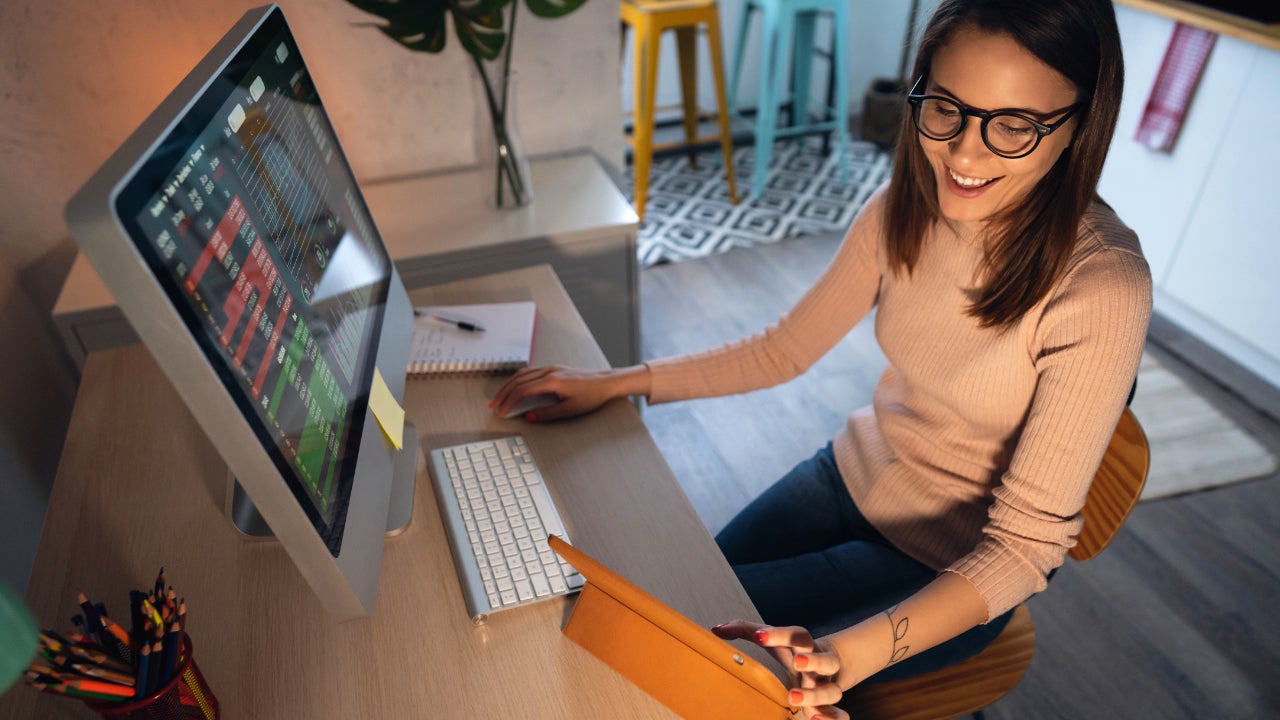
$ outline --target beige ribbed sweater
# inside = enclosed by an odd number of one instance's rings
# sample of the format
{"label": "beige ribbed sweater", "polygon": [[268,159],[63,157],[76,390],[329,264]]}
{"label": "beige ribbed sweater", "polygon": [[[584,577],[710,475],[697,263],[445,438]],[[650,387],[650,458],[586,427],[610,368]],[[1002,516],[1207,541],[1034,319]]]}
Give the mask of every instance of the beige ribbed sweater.
{"label": "beige ribbed sweater", "polygon": [[862,514],[903,552],[940,571],[954,572],[970,580],[988,604],[989,618],[998,616],[1045,587],[1047,573],[1062,563],[1081,527],[1080,510],[1137,372],[1151,307],[1151,278],[1135,236],[1107,207],[1096,203],[1084,217],[1069,270],[1048,296],[1008,329],[983,329],[966,313],[982,256],[980,243],[940,226],[927,240],[911,276],[889,273],[882,242],[883,191],[876,192],[861,211],[825,273],[785,316],[757,335],[707,351],[648,363],[652,380],[651,403],[739,393],[780,384],[806,371],[876,306],[875,334],[889,363],[874,392],[872,407],[853,412],[833,443],[842,477]]}

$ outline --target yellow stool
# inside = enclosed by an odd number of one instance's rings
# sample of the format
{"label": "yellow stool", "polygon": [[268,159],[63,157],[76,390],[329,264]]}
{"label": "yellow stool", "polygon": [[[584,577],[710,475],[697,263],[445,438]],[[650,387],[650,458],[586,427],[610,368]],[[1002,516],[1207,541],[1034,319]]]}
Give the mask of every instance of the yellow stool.
{"label": "yellow stool", "polygon": [[[655,149],[661,150],[713,140],[715,136],[699,138],[696,78],[696,42],[698,25],[706,25],[716,93],[720,143],[723,153],[730,198],[735,205],[738,199],[732,163],[732,146],[729,125],[729,110],[726,99],[717,0],[623,0],[619,14],[624,25],[633,28],[635,34],[634,67],[635,78],[633,135],[623,135],[633,150],[634,180],[634,203],[637,214],[643,217],[648,191],[652,155]],[[661,35],[666,30],[675,30],[680,67],[685,142],[654,145],[654,125],[657,67]]]}

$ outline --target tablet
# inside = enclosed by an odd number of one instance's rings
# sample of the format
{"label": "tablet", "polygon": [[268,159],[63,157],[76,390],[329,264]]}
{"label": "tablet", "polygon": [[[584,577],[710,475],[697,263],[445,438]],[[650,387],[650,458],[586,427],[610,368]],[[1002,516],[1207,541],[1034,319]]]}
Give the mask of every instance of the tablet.
{"label": "tablet", "polygon": [[759,718],[763,720],[792,718],[787,689],[769,669],[558,537],[549,537],[549,546],[587,579],[563,633],[677,714],[690,720]]}

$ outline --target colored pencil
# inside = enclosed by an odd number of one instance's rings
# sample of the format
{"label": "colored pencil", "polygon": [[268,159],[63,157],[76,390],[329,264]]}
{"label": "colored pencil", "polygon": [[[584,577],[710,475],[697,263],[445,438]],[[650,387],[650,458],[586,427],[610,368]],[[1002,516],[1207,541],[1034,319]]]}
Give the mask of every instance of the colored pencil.
{"label": "colored pencil", "polygon": [[96,666],[77,663],[73,663],[71,666],[76,672],[87,677],[103,680],[132,688],[135,684],[135,677]]}
{"label": "colored pencil", "polygon": [[84,614],[86,631],[92,636],[97,637],[103,646],[106,647],[106,642],[103,636],[106,634],[101,622],[100,617],[96,609],[83,592],[78,592],[77,596],[77,600]]}
{"label": "colored pencil", "polygon": [[88,678],[69,680],[63,684],[67,687],[87,692],[97,693],[120,698],[132,697],[134,693],[134,688]]}
{"label": "colored pencil", "polygon": [[118,660],[103,652],[95,646],[88,647],[77,644],[68,644],[55,651],[50,649],[51,654],[55,656],[69,655],[76,661],[83,661],[102,666],[108,669],[127,672],[131,670],[130,666]]}
{"label": "colored pencil", "polygon": [[181,643],[181,625],[174,621],[165,637],[163,645],[163,652],[160,679],[161,684],[167,683],[172,678]]}
{"label": "colored pencil", "polygon": [[28,678],[27,684],[38,690],[52,692],[80,698],[104,701],[117,701],[121,699],[118,695],[90,692],[74,688],[70,688],[64,683],[39,678],[33,679]]}
{"label": "colored pencil", "polygon": [[151,650],[149,644],[144,643],[140,651],[134,688],[135,688],[135,697],[145,697],[147,694],[147,681],[149,677],[150,667],[150,659]]}
{"label": "colored pencil", "polygon": [[173,588],[165,586],[163,566],[152,589],[130,592],[130,625],[128,629],[111,618],[104,604],[91,602],[84,592],[76,592],[81,612],[71,618],[78,630],[65,637],[52,630],[41,630],[37,657],[30,662],[25,676],[27,684],[39,690],[85,699],[115,702],[125,698],[147,699],[172,682],[177,674],[177,666],[183,662],[183,631],[186,613],[185,599],[179,598]]}
{"label": "colored pencil", "polygon": [[120,625],[109,618],[103,617],[102,622],[104,627],[110,635],[111,635],[119,642],[127,645],[130,641],[128,633]]}
{"label": "colored pencil", "polygon": [[142,607],[144,616],[158,626],[163,624],[163,621],[158,611],[156,610],[154,605],[150,600],[144,599]]}
{"label": "colored pencil", "polygon": [[161,673],[163,647],[162,642],[157,641],[152,644],[151,650],[152,660],[148,678],[148,684],[147,695],[155,693],[162,686]]}

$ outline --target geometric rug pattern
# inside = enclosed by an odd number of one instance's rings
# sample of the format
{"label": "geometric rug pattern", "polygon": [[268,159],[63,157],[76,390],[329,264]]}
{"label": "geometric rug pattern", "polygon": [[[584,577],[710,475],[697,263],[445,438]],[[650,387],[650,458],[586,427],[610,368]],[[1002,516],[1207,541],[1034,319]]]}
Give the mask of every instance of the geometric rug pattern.
{"label": "geometric rug pattern", "polygon": [[1151,462],[1147,482],[1140,499],[1147,500],[1178,495],[1268,475],[1280,468],[1280,461],[1261,443],[1222,413],[1149,353],[1145,353],[1140,364],[1137,389],[1131,408],[1147,435],[1151,449]]}
{"label": "geometric rug pattern", "polygon": [[[758,201],[747,200],[755,153],[751,145],[734,149],[734,166],[741,203],[731,204],[719,149],[698,152],[696,167],[691,167],[686,154],[657,157],[652,163],[645,215],[638,231],[638,258],[642,267],[706,256],[735,248],[775,242],[800,235],[843,232],[871,192],[889,177],[890,155],[870,142],[850,140],[847,156],[848,182],[841,178],[834,142],[829,153],[822,153],[822,137],[814,135],[775,142],[765,187]],[[633,200],[632,165],[627,166],[622,191]]]}

